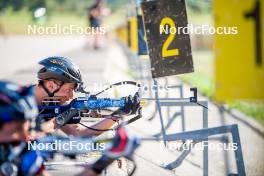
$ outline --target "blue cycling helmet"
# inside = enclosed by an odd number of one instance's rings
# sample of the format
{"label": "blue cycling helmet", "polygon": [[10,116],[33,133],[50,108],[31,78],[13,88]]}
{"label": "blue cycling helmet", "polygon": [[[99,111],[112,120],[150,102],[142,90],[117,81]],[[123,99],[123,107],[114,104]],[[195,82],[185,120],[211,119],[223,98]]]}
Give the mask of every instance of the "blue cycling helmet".
{"label": "blue cycling helmet", "polygon": [[33,91],[33,87],[24,87],[18,86],[18,85],[11,82],[5,81],[0,81],[0,126],[8,122],[12,121],[16,121],[31,120],[35,119],[38,114],[38,109],[36,101],[34,97]]}
{"label": "blue cycling helmet", "polygon": [[[44,88],[49,97],[53,97],[54,96],[56,92],[58,92],[65,82],[66,83],[74,83],[76,87],[76,90],[80,91],[83,90],[82,87],[83,83],[82,81],[82,77],[79,69],[72,61],[67,58],[59,56],[53,56],[42,60],[38,63],[43,67],[38,71],[38,76],[40,85]],[[44,86],[43,80],[50,80],[48,79],[53,79],[57,80],[61,82],[60,86],[55,91],[51,92],[49,91],[45,85]]]}
{"label": "blue cycling helmet", "polygon": [[55,79],[64,82],[69,83],[73,83],[78,84],[82,83],[82,79],[81,74],[79,69],[72,61],[67,58],[59,56],[52,56],[40,61],[39,64],[43,66],[38,72],[38,77],[40,80]]}

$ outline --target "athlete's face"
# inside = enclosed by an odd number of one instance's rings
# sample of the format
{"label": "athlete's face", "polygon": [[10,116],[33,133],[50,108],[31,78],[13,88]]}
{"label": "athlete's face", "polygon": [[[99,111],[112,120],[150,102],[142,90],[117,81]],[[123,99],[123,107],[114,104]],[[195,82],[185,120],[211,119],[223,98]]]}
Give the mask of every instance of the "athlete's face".
{"label": "athlete's face", "polygon": [[74,90],[76,86],[74,83],[65,83],[60,87],[60,85],[61,84],[55,81],[50,80],[46,82],[46,87],[50,90],[48,91],[52,92],[56,91],[59,87],[61,88],[54,94],[54,97],[58,97],[59,101],[60,99],[60,104],[63,104],[73,98],[74,94]]}
{"label": "athlete's face", "polygon": [[29,139],[30,135],[30,131],[29,133],[30,127],[30,122],[28,121],[15,121],[4,124],[1,128],[0,141],[0,142],[4,142],[19,141],[24,141],[28,139]]}
{"label": "athlete's face", "polygon": [[60,98],[61,104],[63,104],[71,99],[73,99],[74,94],[75,84],[73,83],[65,83],[60,89],[54,96],[62,97]]}

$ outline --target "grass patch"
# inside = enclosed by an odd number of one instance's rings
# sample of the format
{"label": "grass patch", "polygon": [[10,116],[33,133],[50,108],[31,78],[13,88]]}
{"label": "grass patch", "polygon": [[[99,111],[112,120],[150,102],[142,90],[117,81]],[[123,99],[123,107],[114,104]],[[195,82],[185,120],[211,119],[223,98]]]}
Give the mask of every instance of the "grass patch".
{"label": "grass patch", "polygon": [[0,14],[0,34],[15,35],[27,35],[27,31],[28,25],[40,25],[45,27],[46,26],[54,26],[55,24],[68,25],[76,25],[82,27],[84,27],[88,25],[88,23],[85,16],[80,15],[68,12],[48,14],[45,18],[39,21],[34,21],[29,11],[25,10],[20,10],[22,11],[15,12],[11,10],[7,10],[4,14]]}
{"label": "grass patch", "polygon": [[25,33],[25,30],[28,24],[33,24],[33,20],[32,20],[30,15],[27,10],[22,10],[16,13],[11,10],[7,10],[5,13],[1,14],[0,15],[0,35],[1,33],[6,34],[21,34]]}
{"label": "grass patch", "polygon": [[198,90],[202,92],[202,93],[208,97],[212,97],[213,95],[213,90],[214,90],[212,82],[213,82],[212,78],[209,77],[209,76],[202,73],[193,73],[189,74],[181,76],[181,79],[186,82],[191,84],[192,85],[198,88]]}
{"label": "grass patch", "polygon": [[230,108],[234,108],[239,110],[247,115],[251,116],[253,117],[263,125],[264,125],[264,102],[254,102],[238,101],[235,101],[231,102],[227,102],[227,103]]}
{"label": "grass patch", "polygon": [[[34,21],[32,17],[30,12],[26,10],[22,10],[17,12],[15,12],[10,9],[11,10],[6,10],[5,13],[0,14],[0,36],[1,34],[12,35],[27,35],[27,31],[28,25],[40,25],[44,27],[59,25],[64,26],[74,25],[83,28],[88,26],[89,24],[86,14],[82,14],[74,13],[68,11],[58,12],[49,12],[45,18],[38,21]],[[104,26],[106,26],[110,30],[123,23],[125,23],[126,17],[126,13],[125,9],[121,9],[116,11],[112,14],[104,19],[103,27]]]}

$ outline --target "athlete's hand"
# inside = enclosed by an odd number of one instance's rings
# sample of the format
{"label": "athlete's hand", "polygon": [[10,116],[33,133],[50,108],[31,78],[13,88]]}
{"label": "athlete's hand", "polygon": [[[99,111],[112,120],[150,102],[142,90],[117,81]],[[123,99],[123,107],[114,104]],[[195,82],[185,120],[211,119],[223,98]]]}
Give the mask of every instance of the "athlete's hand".
{"label": "athlete's hand", "polygon": [[127,97],[125,97],[125,105],[124,107],[120,109],[121,113],[121,115],[129,115],[136,114],[138,110],[140,107],[140,102],[138,93],[136,93],[133,97],[130,95]]}
{"label": "athlete's hand", "polygon": [[55,116],[56,122],[59,126],[62,126],[66,124],[76,124],[80,122],[81,118],[80,116],[79,118],[79,111],[76,109],[71,109],[67,110],[64,112],[60,114],[56,117]]}

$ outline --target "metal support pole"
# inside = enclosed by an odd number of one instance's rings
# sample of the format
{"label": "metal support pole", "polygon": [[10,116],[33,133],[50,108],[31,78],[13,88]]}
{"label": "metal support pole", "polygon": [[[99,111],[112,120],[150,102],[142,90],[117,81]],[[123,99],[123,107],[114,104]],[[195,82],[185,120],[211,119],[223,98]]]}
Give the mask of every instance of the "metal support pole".
{"label": "metal support pole", "polygon": [[[166,146],[166,142],[165,138],[166,134],[164,126],[164,124],[161,110],[161,106],[159,101],[158,88],[155,92],[155,96],[156,102],[157,107],[160,119],[161,127],[163,138],[164,145]],[[154,85],[158,86],[156,85],[158,84],[156,79],[154,79]]]}
{"label": "metal support pole", "polygon": [[236,145],[237,143],[237,150],[235,150],[235,154],[236,162],[237,169],[239,176],[244,176],[246,175],[245,170],[243,156],[241,144],[240,139],[238,128],[238,127],[236,124],[232,129],[232,135],[233,141]]}
{"label": "metal support pole", "polygon": [[[203,152],[203,168],[204,172],[203,173],[204,176],[208,176],[208,146],[205,146]],[[203,109],[203,128],[208,128],[208,109],[204,108]],[[207,102],[203,102],[202,104],[203,106],[208,107],[208,103]],[[205,141],[208,143],[208,136]]]}
{"label": "metal support pole", "polygon": [[[182,120],[181,118],[182,126],[182,131],[185,131],[185,117],[184,106],[181,106],[181,111],[180,109]],[[184,86],[180,85],[180,98],[183,98],[183,87]]]}

